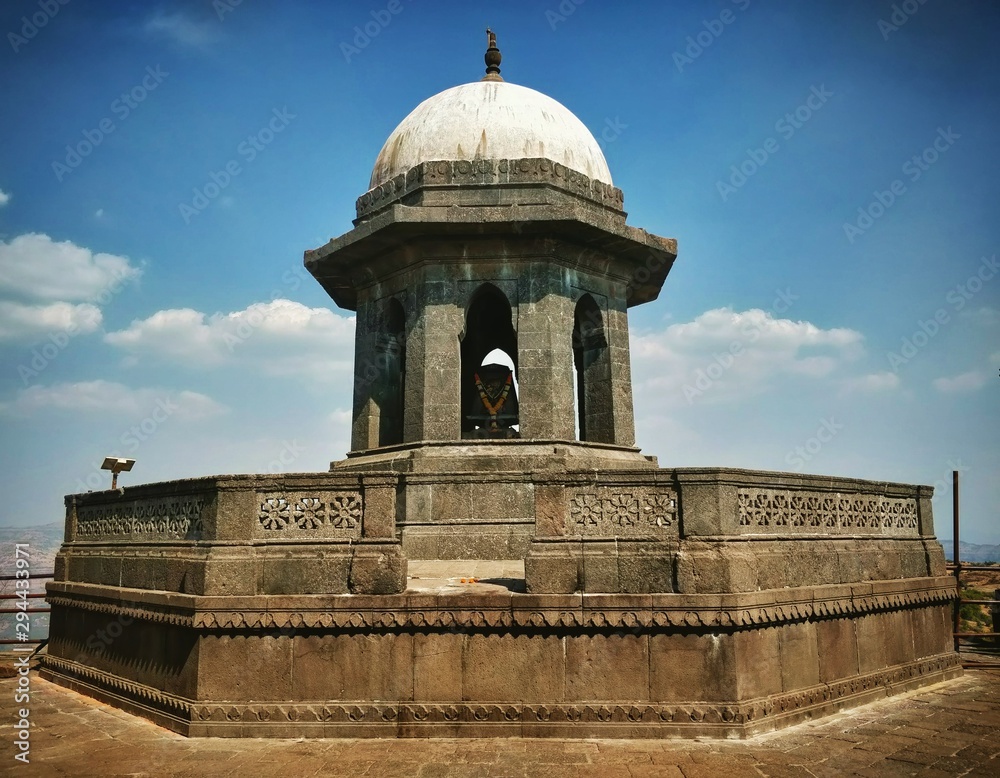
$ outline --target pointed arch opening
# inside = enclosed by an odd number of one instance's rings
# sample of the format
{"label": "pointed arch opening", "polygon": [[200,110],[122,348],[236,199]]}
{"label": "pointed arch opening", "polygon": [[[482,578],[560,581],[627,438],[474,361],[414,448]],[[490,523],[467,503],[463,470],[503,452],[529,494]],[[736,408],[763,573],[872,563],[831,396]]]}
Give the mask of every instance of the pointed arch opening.
{"label": "pointed arch opening", "polygon": [[[511,306],[505,294],[493,284],[485,283],[476,290],[469,305],[461,345],[461,397],[463,438],[505,438],[518,437],[518,405],[516,385],[517,359],[517,336],[513,326]],[[509,365],[500,360],[492,361],[486,357],[498,350],[508,357]]]}
{"label": "pointed arch opening", "polygon": [[600,307],[590,294],[584,294],[576,304],[572,339],[576,384],[577,424],[578,437],[580,441],[614,443],[614,423],[612,399],[612,377],[608,345],[603,314]]}

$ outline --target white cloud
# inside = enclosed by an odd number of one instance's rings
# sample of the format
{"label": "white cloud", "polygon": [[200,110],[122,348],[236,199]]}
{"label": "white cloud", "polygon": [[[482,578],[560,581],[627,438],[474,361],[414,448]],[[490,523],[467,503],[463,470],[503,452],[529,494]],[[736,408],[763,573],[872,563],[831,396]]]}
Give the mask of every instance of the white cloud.
{"label": "white cloud", "polygon": [[988,306],[984,306],[976,309],[968,309],[964,310],[959,314],[964,318],[969,319],[977,326],[987,329],[994,327],[1000,323],[1000,310]]}
{"label": "white cloud", "polygon": [[75,383],[60,383],[49,386],[36,385],[20,391],[13,402],[0,405],[0,410],[25,415],[51,410],[71,411],[77,413],[110,413],[117,418],[134,419],[152,415],[159,417],[172,416],[187,420],[197,420],[227,412],[227,408],[203,394],[190,391],[171,391],[148,388],[133,389],[119,383],[97,380]]}
{"label": "white cloud", "polygon": [[216,23],[208,20],[196,20],[182,12],[178,11],[171,13],[158,12],[148,19],[144,25],[145,31],[164,36],[182,46],[197,47],[202,47],[211,43],[216,39],[217,33]]}
{"label": "white cloud", "polygon": [[898,375],[890,371],[885,371],[874,373],[846,379],[843,384],[844,391],[848,393],[874,393],[894,390],[900,386],[900,380]]}
{"label": "white cloud", "polygon": [[822,329],[809,322],[775,318],[771,313],[758,309],[736,312],[729,308],[708,310],[690,322],[674,324],[659,332],[632,334],[632,368],[637,392],[653,390],[661,403],[687,404],[695,398],[718,402],[731,401],[761,392],[776,382],[795,377],[810,379],[826,378],[844,364],[858,358],[863,352],[863,337],[859,332],[844,328]]}
{"label": "white cloud", "polygon": [[942,377],[935,379],[932,383],[933,387],[940,392],[948,394],[965,393],[976,391],[986,384],[987,377],[983,373],[977,370],[973,370],[951,377]]}
{"label": "white cloud", "polygon": [[72,336],[89,333],[98,329],[103,321],[101,311],[95,306],[88,303],[78,304],[59,302],[43,305],[31,305],[7,301],[0,301],[0,341],[30,341],[43,338],[49,335],[65,335]]}
{"label": "white cloud", "polygon": [[28,233],[16,237],[8,243],[0,240],[0,293],[7,297],[15,296],[28,300],[40,302],[62,301],[103,302],[123,284],[138,279],[142,271],[131,264],[128,258],[105,253],[94,253],[69,241],[55,242],[46,234]]}
{"label": "white cloud", "polygon": [[108,333],[105,341],[129,353],[131,362],[152,358],[187,364],[192,362],[215,367],[236,363],[253,364],[268,375],[307,375],[315,378],[344,380],[345,370],[349,376],[353,371],[354,317],[341,316],[326,308],[310,308],[291,300],[279,299],[266,303],[255,303],[240,311],[209,315],[192,309],[173,309],[160,311],[143,320],[137,320],[124,330]]}
{"label": "white cloud", "polygon": [[349,428],[352,422],[353,415],[351,410],[342,408],[338,408],[328,415],[328,420],[339,426]]}
{"label": "white cloud", "polygon": [[11,195],[8,193],[0,189],[0,207],[7,205],[11,199]]}

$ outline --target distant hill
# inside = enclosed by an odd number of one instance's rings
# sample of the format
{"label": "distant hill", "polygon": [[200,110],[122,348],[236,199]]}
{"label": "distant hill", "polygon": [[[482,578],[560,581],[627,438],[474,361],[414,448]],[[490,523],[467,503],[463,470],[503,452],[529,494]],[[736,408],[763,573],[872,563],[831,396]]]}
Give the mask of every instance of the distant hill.
{"label": "distant hill", "polygon": [[[969,543],[960,540],[960,557],[962,562],[978,563],[993,562],[1000,562],[1000,545],[986,545]],[[948,562],[953,561],[953,540],[941,540]]]}
{"label": "distant hill", "polygon": [[15,569],[14,561],[14,543],[27,543],[31,573],[44,573],[53,571],[54,559],[64,538],[64,523],[60,521],[34,527],[24,528],[0,527],[0,575],[12,575]]}
{"label": "distant hill", "polygon": [[[28,571],[32,574],[51,574],[54,567],[54,560],[64,536],[64,525],[62,521],[28,528],[0,527],[0,575],[13,576],[16,570],[15,544],[27,544]],[[31,617],[30,639],[45,639],[48,634],[48,614],[36,614]],[[15,637],[15,614],[1,614],[0,619],[0,638],[11,639]],[[15,592],[14,581],[0,581],[0,593],[11,595]],[[45,580],[32,580],[29,591],[33,593],[44,593]],[[43,599],[31,599],[31,607],[47,607]],[[14,607],[15,600],[4,600],[5,607]],[[9,650],[10,645],[2,647]]]}

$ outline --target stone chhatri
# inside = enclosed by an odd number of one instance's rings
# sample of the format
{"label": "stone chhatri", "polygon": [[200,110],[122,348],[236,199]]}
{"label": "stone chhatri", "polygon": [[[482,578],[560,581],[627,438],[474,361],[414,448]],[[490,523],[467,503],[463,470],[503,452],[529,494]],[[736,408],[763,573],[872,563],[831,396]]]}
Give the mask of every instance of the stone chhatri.
{"label": "stone chhatri", "polygon": [[[443,91],[419,105],[393,132],[379,155],[351,231],[304,255],[306,266],[338,306],[357,312],[351,452],[324,473],[210,477],[67,496],[66,538],[48,594],[53,610],[45,676],[192,736],[466,736],[655,737],[685,735],[747,736],[960,674],[950,635],[952,586],[933,527],[930,487],[852,479],[719,468],[664,468],[635,448],[627,309],[656,299],[677,255],[677,243],[629,225],[598,143],[573,114],[550,98],[501,80],[495,36],[489,32],[485,79]],[[407,590],[407,560],[523,560],[524,580]],[[497,348],[513,363],[508,376],[494,361]]]}

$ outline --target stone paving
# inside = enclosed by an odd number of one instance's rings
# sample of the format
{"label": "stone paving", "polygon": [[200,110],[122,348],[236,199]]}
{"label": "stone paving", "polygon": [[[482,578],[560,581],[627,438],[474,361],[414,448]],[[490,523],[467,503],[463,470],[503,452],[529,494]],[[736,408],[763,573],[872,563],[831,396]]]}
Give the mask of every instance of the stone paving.
{"label": "stone paving", "polygon": [[14,761],[12,744],[15,718],[14,679],[0,680],[0,716],[3,745],[1,775],[48,776],[202,776],[348,776],[507,777],[674,776],[686,778],[741,776],[1000,776],[1000,670],[971,670],[962,678],[863,706],[835,716],[744,741],[455,739],[411,740],[334,740],[188,739],[32,675],[30,766]]}

